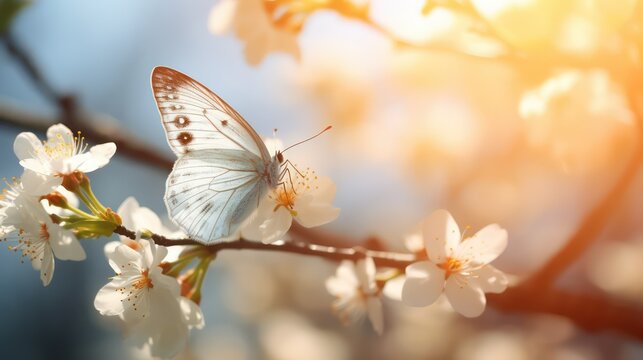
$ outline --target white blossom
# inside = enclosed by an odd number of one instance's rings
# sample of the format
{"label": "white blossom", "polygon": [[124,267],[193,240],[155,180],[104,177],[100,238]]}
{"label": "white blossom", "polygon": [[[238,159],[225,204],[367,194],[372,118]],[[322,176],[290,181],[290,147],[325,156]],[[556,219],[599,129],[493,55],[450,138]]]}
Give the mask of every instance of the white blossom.
{"label": "white blossom", "polygon": [[297,42],[297,33],[284,28],[276,27],[269,17],[264,1],[260,0],[222,0],[211,9],[208,22],[210,31],[215,34],[222,34],[232,29],[235,34],[245,45],[245,56],[248,63],[252,65],[258,64],[271,52],[285,52],[298,59],[300,51]]}
{"label": "white blossom", "polygon": [[[161,219],[154,211],[149,208],[141,206],[135,198],[130,196],[122,202],[117,211],[122,221],[122,224],[125,228],[136,231],[149,230],[156,234],[164,236],[168,238],[182,238],[186,235],[179,230],[174,231],[164,225]],[[166,262],[171,262],[177,260],[180,254],[187,246],[173,246],[166,249],[169,251],[164,260]],[[121,242],[130,243],[133,241],[125,236],[120,236]]]}
{"label": "white blossom", "polygon": [[141,206],[135,198],[130,196],[122,202],[117,211],[122,220],[122,225],[129,229],[135,230],[140,230],[147,229],[157,234],[172,238],[173,237],[179,237],[185,235],[179,231],[173,231],[165,226],[158,215],[154,211],[149,208]]}
{"label": "white blossom", "polygon": [[101,168],[107,164],[116,151],[115,143],[107,143],[91,147],[87,152],[87,146],[79,133],[76,137],[64,124],[57,124],[50,127],[47,132],[47,141],[41,142],[36,135],[30,132],[19,133],[14,142],[14,151],[22,166],[26,169],[45,175],[59,178],[64,175],[77,171],[87,173]]}
{"label": "white blossom", "polygon": [[329,177],[318,177],[314,171],[307,170],[301,174],[296,171],[291,171],[291,177],[285,182],[283,186],[279,186],[268,194],[260,203],[256,212],[242,228],[241,235],[248,239],[268,242],[272,242],[281,239],[291,227],[293,219],[305,227],[313,227],[323,225],[336,219],[340,210],[332,206],[332,202],[335,196],[336,186]]}
{"label": "white blossom", "polygon": [[164,259],[167,253],[167,248],[146,241],[131,241],[127,243],[114,242],[106,245],[106,253],[110,265],[117,274],[98,293],[94,302],[95,307],[103,316],[117,316],[124,321],[129,340],[137,346],[149,346],[152,355],[166,358],[174,356],[185,346],[190,328],[202,328],[204,323],[200,308],[193,302],[180,296],[179,284],[175,278],[163,274],[159,265]]}
{"label": "white blossom", "polygon": [[382,334],[383,330],[383,314],[382,303],[380,297],[380,292],[375,280],[376,269],[373,259],[369,257],[358,261],[356,264],[351,261],[343,261],[337,269],[335,276],[329,278],[326,282],[326,287],[329,293],[337,297],[336,301],[333,304],[333,308],[344,323],[348,323],[356,321],[362,318],[367,314],[370,321],[374,329],[378,334]]}
{"label": "white blossom", "polygon": [[406,267],[406,278],[402,291],[402,301],[411,306],[427,306],[435,302],[443,292],[454,310],[467,317],[481,316],[486,304],[485,292],[503,292],[506,288],[508,280],[505,274],[489,264],[503,252],[507,244],[507,232],[496,224],[488,225],[469,238],[462,239],[459,228],[449,212],[445,210],[438,210],[429,216],[423,226],[423,234],[428,260],[414,263]]}
{"label": "white blossom", "polygon": [[[46,199],[42,199],[41,203],[47,213],[60,216],[70,216],[75,215],[73,211],[56,206],[50,204]],[[63,196],[65,200],[71,207],[78,208],[80,203],[78,197],[73,193],[69,191],[62,186],[58,186],[52,190]]]}
{"label": "white blossom", "polygon": [[53,277],[55,266],[55,259],[80,261],[86,258],[85,252],[78,240],[72,232],[53,222],[50,216],[40,202],[40,196],[53,190],[55,182],[39,174],[27,170],[20,180],[8,185],[3,191],[3,195],[0,201],[0,237],[15,241],[16,245],[10,247],[13,251],[20,252],[23,258],[27,258],[31,263],[34,269],[40,271],[41,280],[44,286],[49,285]]}

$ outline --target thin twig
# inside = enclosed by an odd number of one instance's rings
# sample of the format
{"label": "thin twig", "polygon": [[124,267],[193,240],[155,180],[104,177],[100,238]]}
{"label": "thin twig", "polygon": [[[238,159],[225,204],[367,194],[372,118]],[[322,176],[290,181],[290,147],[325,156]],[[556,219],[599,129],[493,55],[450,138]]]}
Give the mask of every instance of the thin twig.
{"label": "thin twig", "polygon": [[[210,252],[215,253],[224,250],[252,250],[278,252],[289,253],[319,257],[334,261],[348,260],[355,261],[365,257],[372,257],[377,266],[404,269],[409,265],[418,259],[412,254],[377,251],[371,250],[361,247],[342,248],[299,242],[290,242],[266,243],[251,241],[243,239],[206,245],[192,239],[169,239],[161,235],[153,234],[150,238],[158,245],[167,246],[177,246],[181,245],[196,246],[201,246],[207,248]],[[135,232],[119,225],[113,232],[133,239],[137,238]]]}

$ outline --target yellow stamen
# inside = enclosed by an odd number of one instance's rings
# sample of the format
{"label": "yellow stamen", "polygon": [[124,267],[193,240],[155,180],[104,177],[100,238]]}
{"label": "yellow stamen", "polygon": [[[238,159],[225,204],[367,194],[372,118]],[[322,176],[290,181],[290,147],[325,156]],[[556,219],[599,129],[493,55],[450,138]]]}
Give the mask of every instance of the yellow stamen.
{"label": "yellow stamen", "polygon": [[290,212],[292,216],[296,216],[297,212],[293,210],[295,204],[296,194],[293,189],[279,189],[276,196],[275,200],[277,204],[273,211],[277,211],[281,207],[283,207]]}
{"label": "yellow stamen", "polygon": [[133,286],[136,289],[150,288],[150,289],[154,287],[154,286],[150,277],[149,276],[149,269],[145,269],[141,274],[141,278],[134,283]]}
{"label": "yellow stamen", "polygon": [[453,273],[459,272],[462,268],[463,262],[458,259],[450,257],[448,257],[446,262],[443,263],[438,266],[446,271],[446,275],[445,275],[447,278]]}

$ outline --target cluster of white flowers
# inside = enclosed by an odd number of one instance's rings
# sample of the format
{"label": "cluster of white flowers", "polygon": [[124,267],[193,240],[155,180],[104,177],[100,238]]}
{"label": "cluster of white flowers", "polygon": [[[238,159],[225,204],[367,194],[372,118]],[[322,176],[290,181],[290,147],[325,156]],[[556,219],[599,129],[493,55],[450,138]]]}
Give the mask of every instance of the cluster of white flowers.
{"label": "cluster of white flowers", "polygon": [[[111,235],[118,225],[137,232],[136,241],[121,235],[120,241],[107,243],[104,249],[110,265],[116,274],[98,293],[95,300],[95,307],[103,316],[117,316],[122,320],[129,338],[134,344],[146,347],[154,356],[169,357],[178,353],[185,345],[190,328],[203,328],[204,322],[198,303],[201,298],[201,287],[210,262],[215,258],[205,247],[172,246],[169,250],[143,238],[148,238],[153,234],[174,238],[185,237],[182,233],[172,231],[164,226],[158,216],[150,208],[141,207],[133,197],[127,198],[115,213],[101,204],[92,192],[86,173],[96,170],[108,164],[116,149],[112,142],[88,148],[80,134],[74,135],[65,125],[59,124],[48,128],[46,141],[40,141],[34,133],[21,133],[15,138],[14,151],[24,170],[22,177],[8,182],[0,199],[0,238],[17,243],[9,248],[21,252],[41,274],[42,283],[46,286],[52,281],[55,259],[80,261],[87,257],[79,240]],[[312,170],[301,172],[293,167],[290,184],[270,192],[236,237],[268,242],[283,239],[294,219],[304,226],[317,226],[331,221],[337,217],[339,210],[330,206],[336,190],[329,178],[318,177]],[[80,201],[88,208],[89,213],[79,209]]]}
{"label": "cluster of white flowers", "polygon": [[383,330],[383,316],[380,298],[382,294],[411,306],[423,307],[433,304],[444,294],[455,311],[467,317],[477,317],[483,313],[486,303],[485,292],[499,293],[504,291],[509,283],[505,274],[489,264],[503,252],[507,244],[507,232],[496,224],[488,225],[469,238],[464,239],[455,221],[447,210],[437,210],[429,216],[423,224],[422,235],[415,234],[407,238],[406,245],[415,254],[425,252],[427,259],[413,263],[406,268],[405,274],[382,272],[382,281],[376,281],[376,268],[372,257],[358,261],[356,265],[347,261],[340,265],[335,276],[328,279],[326,286],[328,291],[338,298],[334,305],[340,317],[344,322],[355,321],[367,314],[376,332],[380,334]]}
{"label": "cluster of white flowers", "polygon": [[[40,272],[43,285],[49,285],[54,273],[55,259],[80,261],[85,259],[86,254],[79,240],[101,236],[110,236],[117,225],[123,225],[128,228],[150,232],[171,237],[182,235],[165,228],[157,215],[149,209],[140,206],[134,198],[126,198],[116,214],[106,208],[95,198],[85,174],[103,167],[108,164],[116,149],[112,142],[88,148],[80,134],[74,135],[65,125],[57,124],[48,128],[46,141],[40,141],[35,134],[26,132],[18,135],[14,143],[14,151],[24,170],[23,176],[8,181],[0,199],[0,238],[13,243],[9,248],[20,253]],[[117,274],[97,293],[94,306],[102,315],[119,317],[124,322],[129,338],[134,344],[147,347],[153,355],[166,358],[176,354],[184,347],[190,328],[203,328],[204,320],[199,306],[181,293],[181,284],[177,276],[168,276],[160,265],[167,264],[171,268],[171,258],[177,260],[183,247],[172,247],[176,252],[167,257],[168,249],[156,245],[151,241],[121,237],[121,242],[109,242],[104,248],[110,265]],[[89,213],[79,209],[79,199],[88,207]]]}
{"label": "cluster of white flowers", "polygon": [[293,219],[305,227],[316,227],[331,222],[337,218],[340,210],[332,206],[332,202],[335,196],[336,186],[329,177],[318,177],[314,170],[307,169],[303,172],[293,171],[291,178],[284,186],[278,187],[267,195],[260,203],[256,211],[242,228],[240,235],[247,239],[266,242],[281,240],[291,227]]}
{"label": "cluster of white flowers", "polygon": [[285,52],[298,59],[300,51],[297,42],[297,36],[296,32],[276,27],[266,10],[267,3],[262,0],[222,0],[213,7],[210,13],[208,25],[211,32],[220,35],[232,30],[238,38],[245,43],[245,56],[249,64],[257,65],[271,52]]}
{"label": "cluster of white flowers", "polygon": [[96,309],[104,316],[118,316],[125,324],[130,341],[139,346],[147,345],[153,356],[166,357],[175,355],[185,346],[190,328],[202,328],[205,324],[199,305],[181,295],[180,286],[176,278],[164,274],[160,265],[167,255],[167,248],[155,245],[152,240],[140,240],[140,233],[136,241],[114,242],[107,244],[105,251],[110,265],[116,274],[97,294],[94,303]]}
{"label": "cluster of white flowers", "polygon": [[337,269],[336,275],[326,280],[326,287],[329,293],[330,293],[338,298],[333,304],[333,308],[344,324],[356,321],[367,315],[374,329],[378,334],[382,334],[384,326],[382,303],[380,297],[380,291],[375,280],[376,270],[375,264],[372,258],[367,257],[354,263],[350,261],[343,261]]}
{"label": "cluster of white flowers", "polygon": [[80,261],[85,259],[86,255],[75,234],[61,225],[59,221],[54,221],[58,215],[63,215],[61,207],[49,206],[53,203],[67,203],[77,201],[61,186],[67,177],[78,171],[89,172],[105,166],[115,151],[115,145],[111,143],[95,146],[87,151],[82,137],[76,136],[64,125],[59,124],[50,127],[47,132],[47,141],[41,142],[34,133],[25,132],[18,135],[14,143],[14,152],[24,169],[22,176],[7,183],[0,200],[0,237],[15,243],[10,248],[21,253],[23,257],[29,260],[35,270],[39,270],[43,285],[49,285],[53,277],[55,266],[55,259]]}
{"label": "cluster of white flowers", "polygon": [[[115,274],[98,292],[93,303],[101,315],[119,317],[132,344],[148,349],[153,356],[173,357],[185,346],[190,329],[204,327],[204,318],[199,306],[202,284],[214,255],[206,246],[172,246],[170,251],[152,240],[153,235],[179,238],[185,235],[166,228],[159,217],[150,209],[143,207],[132,197],[126,199],[115,213],[99,203],[92,191],[85,173],[104,167],[116,151],[112,142],[88,149],[81,136],[75,136],[63,125],[54,125],[47,131],[47,141],[41,142],[33,133],[22,133],[15,139],[14,150],[24,169],[22,177],[9,182],[0,199],[0,237],[17,243],[9,248],[22,253],[40,273],[45,287],[52,281],[55,259],[81,261],[86,257],[79,240],[111,235],[118,225],[136,233],[136,240],[123,236],[105,245],[105,254]],[[464,240],[455,221],[446,210],[437,210],[423,224],[422,233],[407,238],[406,245],[419,261],[409,265],[404,273],[398,270],[377,269],[374,258],[366,257],[357,261],[343,261],[326,283],[327,291],[337,297],[332,308],[346,325],[367,316],[376,332],[382,334],[384,327],[382,294],[411,306],[426,306],[432,304],[443,294],[456,311],[468,317],[479,316],[485,308],[485,292],[503,292],[507,285],[507,276],[489,264],[503,252],[507,244],[507,232],[494,223]],[[269,192],[243,226],[230,240],[241,238],[269,243],[284,239],[294,220],[304,227],[318,226],[336,219],[340,210],[332,206],[336,189],[333,182],[309,169],[302,171],[289,164],[287,182]],[[78,208],[80,202],[87,206],[89,213]]]}
{"label": "cluster of white flowers", "polygon": [[[269,191],[259,203],[257,208],[240,227],[237,232],[223,241],[230,241],[243,239],[268,243],[284,240],[294,220],[300,225],[307,228],[320,226],[331,222],[339,216],[340,210],[332,205],[337,190],[334,182],[328,177],[318,175],[315,170],[308,168],[299,170],[296,165],[288,164],[288,174],[284,175],[284,183]],[[264,142],[270,153],[274,153],[279,150],[283,150],[283,144],[278,138],[264,138]]]}

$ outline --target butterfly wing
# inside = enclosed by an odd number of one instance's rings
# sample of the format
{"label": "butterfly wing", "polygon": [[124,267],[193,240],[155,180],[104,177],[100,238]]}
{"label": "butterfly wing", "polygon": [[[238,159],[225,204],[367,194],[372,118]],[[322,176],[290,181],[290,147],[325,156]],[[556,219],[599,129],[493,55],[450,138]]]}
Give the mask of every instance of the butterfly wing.
{"label": "butterfly wing", "polygon": [[198,240],[209,243],[214,240],[227,237],[234,233],[255,208],[268,189],[267,183],[263,181],[259,171],[263,166],[262,158],[246,151],[229,149],[213,150],[208,149],[189,153],[179,158],[167,180],[165,200],[171,218],[188,234]]}
{"label": "butterfly wing", "polygon": [[248,151],[262,158],[265,163],[270,163],[271,157],[262,140],[250,125],[229,105],[206,87],[190,77],[178,71],[165,67],[157,67],[153,69],[151,81],[154,94],[168,142],[173,151],[179,156],[194,151],[206,149],[234,149]]}
{"label": "butterfly wing", "polygon": [[156,67],[152,74],[152,87],[169,145],[179,158],[176,162],[166,184],[165,202],[171,219],[193,238],[209,243],[232,235],[249,214],[257,207],[259,200],[271,186],[265,176],[266,170],[273,162],[263,141],[247,122],[233,109],[219,97],[197,81],[175,70],[164,67]]}

